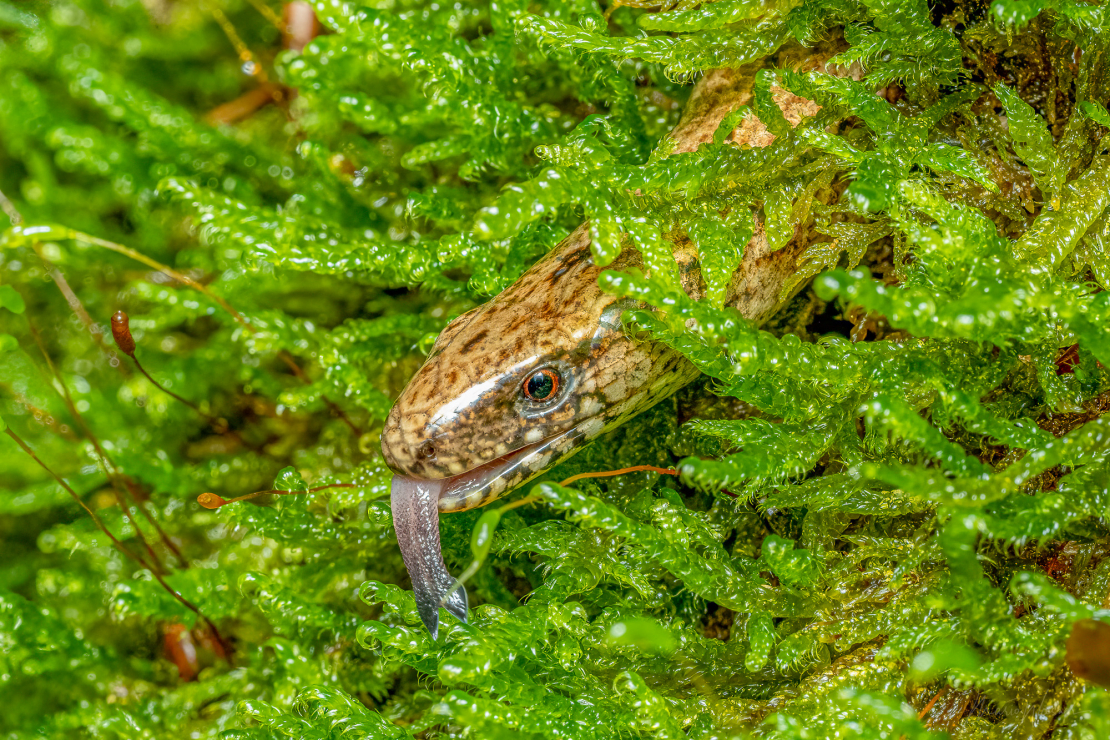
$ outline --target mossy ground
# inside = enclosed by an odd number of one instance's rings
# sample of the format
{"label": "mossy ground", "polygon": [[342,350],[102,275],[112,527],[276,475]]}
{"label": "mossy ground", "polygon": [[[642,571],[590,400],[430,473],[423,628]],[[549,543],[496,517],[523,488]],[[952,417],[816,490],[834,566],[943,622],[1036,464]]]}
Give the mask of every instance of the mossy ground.
{"label": "mossy ground", "polygon": [[[1077,620],[1110,620],[1110,376],[1110,175],[1106,9],[1070,0],[938,2],[882,0],[723,0],[706,3],[314,1],[322,31],[301,50],[276,0],[0,0],[0,185],[10,230],[0,255],[0,596],[0,734],[5,737],[590,738],[1106,738],[1110,733],[1107,667],[1079,667],[1065,644]],[[668,309],[628,319],[693,360],[706,377],[588,449],[531,489],[540,500],[503,513],[492,536],[472,537],[484,511],[442,518],[446,561],[456,574],[486,554],[473,579],[471,625],[447,624],[433,643],[418,620],[394,537],[377,434],[391,403],[447,321],[507,286],[586,217],[594,224],[595,257],[603,262],[631,243],[662,267],[651,276],[606,274],[607,288]],[[694,153],[669,156],[668,138],[699,75],[768,58],[781,46],[838,38],[862,79],[765,69],[751,105],[728,119],[757,116],[777,138],[765,149],[739,149],[720,136]],[[786,293],[800,291],[762,331],[719,303],[757,218],[775,244],[804,227],[819,235]],[[706,302],[692,302],[668,280],[666,236],[685,232],[698,247],[710,289]],[[792,130],[772,103],[775,84],[821,104],[821,111]],[[677,467],[679,477],[645,473],[558,486],[571,473],[645,464]],[[138,357],[160,389],[111,341],[110,316],[127,311]],[[270,489],[292,492],[205,510],[197,495],[235,496]]]}

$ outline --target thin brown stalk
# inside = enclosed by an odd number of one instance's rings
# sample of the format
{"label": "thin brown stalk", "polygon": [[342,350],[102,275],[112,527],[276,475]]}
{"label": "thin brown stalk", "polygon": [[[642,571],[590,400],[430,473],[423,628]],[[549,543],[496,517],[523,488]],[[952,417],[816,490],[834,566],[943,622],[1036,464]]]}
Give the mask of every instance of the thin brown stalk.
{"label": "thin brown stalk", "polygon": [[[184,284],[202,293],[215,302],[249,333],[254,334],[255,330],[240,313],[233,308],[226,300],[210,291],[207,287],[178,271],[126,246],[71,229],[65,229],[65,236],[76,241],[104,248],[126,256],[159,271]],[[348,426],[354,434],[361,435],[361,431],[349,418],[341,408],[328,398],[324,393],[320,397],[330,410]],[[293,358],[283,350],[278,353],[279,358],[289,366],[294,375],[307,384],[312,383]]]}
{"label": "thin brown stalk", "polygon": [[28,326],[31,334],[57,383],[59,393],[62,397],[71,415],[92,444],[113,491],[117,504],[134,530],[137,537],[151,558],[152,570],[162,570],[164,567],[132,514],[126,496],[117,483],[118,469],[110,462],[98,439],[77,409],[62,376],[50,357],[38,331],[28,319]]}
{"label": "thin brown stalk", "polygon": [[184,606],[203,620],[223,647],[228,650],[229,646],[220,634],[214,623],[193,604],[169,585],[158,571],[150,566],[139,556],[124,546],[111,532],[92,508],[88,506],[66,481],[43,462],[21,437],[9,427],[3,431],[10,437],[45,471],[59,483],[67,492],[89,515],[97,526],[109,539],[120,552],[144,569],[149,570],[162,587]]}
{"label": "thin brown stalk", "polygon": [[581,473],[570,477],[561,482],[559,485],[564,486],[581,479],[615,476],[633,472],[650,471],[668,475],[679,475],[678,470],[648,465],[640,465],[609,471],[605,471]]}
{"label": "thin brown stalk", "polygon": [[247,442],[238,432],[229,428],[225,421],[201,410],[198,406],[168,389],[151,376],[145,369],[134,354],[129,355],[138,369],[152,384],[163,392],[190,408],[199,415],[219,434],[231,437],[247,448],[259,454],[266,454],[262,448]]}
{"label": "thin brown stalk", "polygon": [[[172,539],[165,531],[140,499],[140,490],[138,486],[130,476],[120,471],[119,475],[121,480],[144,517],[155,529],[158,533],[160,538],[165,546],[174,553],[180,564],[181,569],[190,569],[189,563]],[[119,471],[118,466],[112,465]]]}
{"label": "thin brown stalk", "polygon": [[[362,432],[349,418],[338,405],[333,402],[325,395],[321,394],[320,398],[328,406],[330,411],[343,421],[351,430],[357,436],[361,436]],[[287,365],[296,377],[306,384],[311,384],[311,381],[299,366],[291,355],[284,350],[280,350],[278,354],[279,358]]]}
{"label": "thin brown stalk", "polygon": [[41,460],[29,446],[8,426],[4,431],[10,437],[41,467],[59,483],[69,494],[89,515],[97,526],[110,540],[120,552],[144,569],[150,569],[143,559],[128,549],[113,535],[100,518],[68,484]]}
{"label": "thin brown stalk", "polygon": [[361,436],[362,432],[360,428],[354,424],[340,407],[322,394],[321,399],[337,417],[349,427],[353,434],[357,436]]}
{"label": "thin brown stalk", "polygon": [[132,355],[134,361],[137,368],[150,382],[163,392],[190,408],[203,417],[212,426],[216,428],[218,432],[229,431],[226,428],[220,429],[223,425],[219,423],[219,420],[204,412],[194,403],[186,399],[171,391],[152,377],[145,369],[137,359]]}
{"label": "thin brown stalk", "polygon": [[[184,284],[201,292],[216,302],[250,333],[254,334],[256,330],[249,324],[243,316],[221,297],[213,293],[205,286],[183,274],[128,247],[73,230],[70,235],[76,240],[87,242],[127,256],[164,273]],[[321,398],[331,411],[347,425],[353,433],[360,436],[362,432],[349,418],[342,409],[322,393]],[[280,350],[278,356],[304,384],[311,384],[310,380],[292,357],[286,351]]]}
{"label": "thin brown stalk", "polygon": [[117,348],[134,362],[137,368],[154,386],[203,417],[210,426],[219,434],[228,436],[234,439],[241,445],[259,454],[265,454],[262,448],[248,443],[236,432],[230,429],[224,420],[213,416],[200,409],[197,405],[171,391],[147,372],[145,368],[135,354],[137,346],[129,327],[129,317],[124,311],[120,310],[113,315],[110,322],[112,335]]}
{"label": "thin brown stalk", "polygon": [[163,588],[184,606],[197,615],[197,617],[204,621],[216,639],[224,650],[225,655],[230,656],[231,652],[231,646],[223,637],[216,626],[210,618],[201,612],[198,608],[169,585],[160,574],[156,572],[152,572],[153,575]]}
{"label": "thin brown stalk", "polygon": [[[116,476],[121,479],[131,498],[144,517],[155,529],[166,547],[172,551],[181,563],[183,568],[189,568],[188,563],[179,549],[153,516],[143,505],[134,482],[119,469],[105,451],[97,438],[78,411],[69,394],[68,389],[46,350],[39,334],[28,319],[28,324],[35,342],[59,384],[71,415],[83,430],[87,438],[92,442],[106,473],[115,491],[121,507],[131,520],[128,509],[119,498],[120,492],[115,482]],[[69,285],[64,276],[41,252],[38,241],[32,244],[36,253],[48,267],[52,278],[72,309],[93,336],[99,335],[94,323],[81,302]],[[126,377],[128,372],[124,363],[117,363],[116,367]],[[108,352],[102,341],[98,340],[96,344]],[[133,520],[132,525],[139,531]]]}

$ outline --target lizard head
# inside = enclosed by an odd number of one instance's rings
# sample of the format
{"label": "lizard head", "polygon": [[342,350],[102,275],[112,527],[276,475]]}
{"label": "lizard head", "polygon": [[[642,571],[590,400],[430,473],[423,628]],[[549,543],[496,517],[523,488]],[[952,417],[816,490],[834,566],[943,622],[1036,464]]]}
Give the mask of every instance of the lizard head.
{"label": "lizard head", "polygon": [[[588,238],[575,235],[495,299],[455,319],[439,336],[429,356],[391,409],[382,434],[382,448],[388,465],[399,475],[415,479],[443,481],[439,501],[439,511],[462,511],[488,503],[570,455],[607,429],[641,409],[651,381],[674,367],[658,360],[671,357],[660,346],[633,342],[621,329],[621,313],[634,305],[602,292],[596,281],[601,270],[591,262]],[[653,401],[666,393],[652,393]]]}

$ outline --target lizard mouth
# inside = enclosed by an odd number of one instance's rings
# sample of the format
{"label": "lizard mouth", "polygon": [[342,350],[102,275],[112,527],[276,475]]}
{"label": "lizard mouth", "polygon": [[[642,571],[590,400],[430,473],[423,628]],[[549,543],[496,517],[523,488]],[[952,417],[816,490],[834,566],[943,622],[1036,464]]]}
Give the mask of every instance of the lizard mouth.
{"label": "lizard mouth", "polygon": [[515,480],[527,466],[525,464],[539,446],[543,446],[546,440],[520,448],[498,458],[457,475],[441,479],[442,486],[438,501],[438,509],[443,513],[462,511],[480,506],[505,493],[524,479]]}
{"label": "lizard mouth", "polygon": [[466,622],[468,603],[467,591],[449,572],[443,560],[439,528],[439,512],[461,511],[482,505],[543,471],[555,456],[572,448],[581,435],[573,429],[519,449],[458,475],[440,479],[424,479],[395,474],[391,483],[390,506],[399,547],[410,578],[419,616],[434,640],[438,638],[439,610],[441,605],[461,621]]}
{"label": "lizard mouth", "polygon": [[446,513],[463,511],[482,506],[500,497],[544,471],[571,449],[580,435],[573,428],[535,443],[524,446],[501,457],[462,473],[442,480],[443,486],[440,494],[438,506],[440,512]]}

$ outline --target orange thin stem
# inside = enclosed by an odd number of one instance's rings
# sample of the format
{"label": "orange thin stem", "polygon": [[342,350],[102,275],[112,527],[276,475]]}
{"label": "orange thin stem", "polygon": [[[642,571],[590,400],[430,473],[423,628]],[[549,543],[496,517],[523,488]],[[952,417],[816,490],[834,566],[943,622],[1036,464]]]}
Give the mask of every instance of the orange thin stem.
{"label": "orange thin stem", "polygon": [[946,693],[949,687],[945,686],[932,698],[919,714],[918,719],[923,720],[929,713],[938,699]]}
{"label": "orange thin stem", "polygon": [[673,469],[660,467],[649,465],[639,465],[610,471],[606,471],[582,473],[572,476],[563,481],[558,485],[565,486],[575,481],[588,478],[609,477],[633,472],[650,471],[668,475],[679,475],[679,471]]}
{"label": "orange thin stem", "polygon": [[267,82],[228,102],[222,104],[209,111],[204,117],[205,121],[212,125],[229,124],[247,117],[267,104],[279,100],[282,94],[282,90],[279,86]]}
{"label": "orange thin stem", "polygon": [[537,495],[530,495],[512,503],[500,507],[500,511],[504,512],[533,503],[542,499],[542,497]]}

